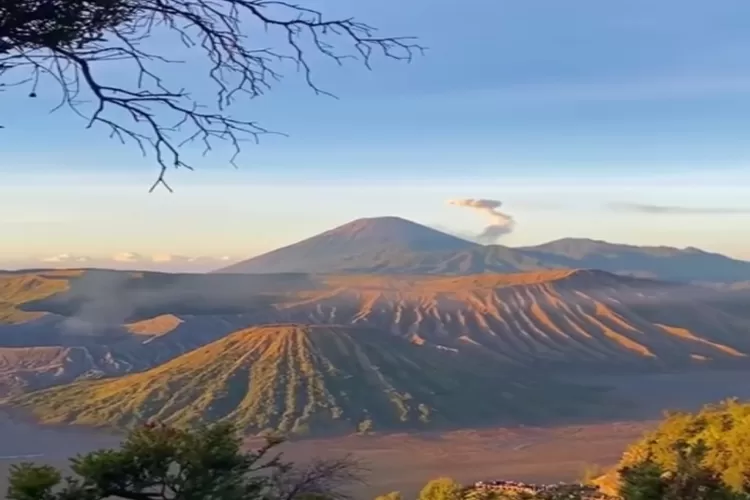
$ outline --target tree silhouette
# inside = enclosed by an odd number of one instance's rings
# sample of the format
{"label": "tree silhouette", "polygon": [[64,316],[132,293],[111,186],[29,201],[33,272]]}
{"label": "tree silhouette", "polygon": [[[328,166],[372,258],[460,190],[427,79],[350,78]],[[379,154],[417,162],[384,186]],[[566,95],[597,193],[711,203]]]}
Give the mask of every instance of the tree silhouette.
{"label": "tree silhouette", "polygon": [[119,449],[101,450],[71,458],[71,466],[74,476],[64,478],[53,466],[28,463],[12,466],[7,496],[11,500],[103,500],[107,498],[118,498],[136,500],[269,500],[343,500],[351,498],[345,489],[362,480],[363,468],[350,457],[331,460],[316,460],[303,467],[284,461],[274,449],[281,440],[269,438],[266,445],[255,451],[243,452],[242,441],[234,428],[223,423],[194,430],[179,429],[158,424],[142,426],[131,431]]}
{"label": "tree silhouette", "polygon": [[[168,167],[193,169],[182,153],[181,147],[196,140],[202,142],[206,154],[216,142],[228,142],[233,148],[233,164],[242,142],[271,132],[252,120],[233,117],[228,110],[238,97],[254,98],[263,95],[281,78],[284,62],[293,62],[315,94],[332,95],[316,85],[312,77],[312,55],[323,56],[340,64],[350,59],[358,60],[370,69],[370,60],[377,55],[407,61],[423,49],[410,37],[378,36],[376,28],[351,18],[328,19],[322,12],[290,2],[273,0],[0,0],[0,91],[16,86],[27,86],[31,97],[36,97],[44,80],[52,81],[61,91],[60,102],[54,109],[66,107],[85,119],[90,127],[98,124],[108,128],[113,136],[122,142],[133,141],[145,155],[150,149],[161,170],[151,190],[160,185],[170,189],[164,179]],[[215,91],[215,102],[194,96],[187,90],[164,82],[169,65],[185,61],[169,57],[176,37],[188,49],[196,52],[200,61],[207,63],[205,72]],[[112,64],[130,66],[136,75],[133,84],[109,81],[101,75]],[[277,37],[279,47],[259,46],[258,36],[264,33]]]}

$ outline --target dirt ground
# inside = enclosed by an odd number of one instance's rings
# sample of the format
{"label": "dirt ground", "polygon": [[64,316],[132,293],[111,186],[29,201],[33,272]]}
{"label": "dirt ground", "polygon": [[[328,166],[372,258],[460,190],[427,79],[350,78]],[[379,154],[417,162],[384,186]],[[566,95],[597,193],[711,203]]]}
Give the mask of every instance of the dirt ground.
{"label": "dirt ground", "polygon": [[[448,475],[464,482],[495,478],[512,478],[527,481],[556,481],[580,478],[586,467],[592,464],[605,466],[614,464],[625,446],[640,435],[652,422],[626,422],[549,428],[505,428],[459,431],[436,434],[374,436],[353,436],[321,440],[310,440],[283,444],[282,449],[289,459],[303,462],[315,456],[336,457],[353,453],[368,469],[368,484],[356,489],[357,498],[371,498],[380,493],[397,490],[409,495],[415,494],[426,481],[437,476]],[[7,474],[10,464],[22,461],[31,461],[63,467],[68,456],[93,449],[114,446],[119,442],[119,437],[91,431],[38,429],[31,425],[4,421],[3,426],[3,440],[0,445],[0,491],[5,491]]]}
{"label": "dirt ground", "polygon": [[[285,443],[282,448],[289,459],[303,462],[313,456],[334,457],[352,453],[369,468],[369,484],[355,490],[357,498],[367,499],[392,490],[401,490],[407,497],[413,497],[427,480],[442,475],[451,476],[464,483],[501,478],[537,482],[547,482],[579,479],[587,468],[595,465],[606,467],[614,464],[626,446],[655,424],[664,409],[694,409],[703,404],[731,397],[750,398],[750,384],[746,384],[748,372],[721,372],[683,375],[638,376],[599,378],[596,382],[615,386],[620,394],[633,400],[636,410],[621,421],[558,426],[474,429],[440,433],[427,433],[407,435],[355,436]],[[64,466],[68,456],[98,448],[116,446],[121,437],[99,431],[76,428],[52,428],[0,418],[0,491],[5,491],[5,482],[10,464],[25,460]]]}

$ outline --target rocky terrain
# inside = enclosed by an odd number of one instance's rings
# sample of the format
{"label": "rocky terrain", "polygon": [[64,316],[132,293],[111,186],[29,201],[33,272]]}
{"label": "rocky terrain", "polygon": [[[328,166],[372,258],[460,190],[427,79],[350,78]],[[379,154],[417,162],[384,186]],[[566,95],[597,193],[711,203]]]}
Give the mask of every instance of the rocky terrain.
{"label": "rocky terrain", "polygon": [[270,325],[242,330],[147,371],[113,379],[67,385],[25,395],[11,401],[15,408],[27,409],[42,422],[126,426],[152,419],[170,423],[191,425],[199,422],[229,420],[251,433],[274,431],[298,434],[345,433],[459,427],[502,423],[537,422],[584,414],[586,407],[597,401],[597,393],[538,377],[528,371],[504,369],[475,356],[465,357],[432,345],[417,345],[368,328],[343,326]]}
{"label": "rocky terrain", "polygon": [[[595,270],[555,270],[505,275],[435,276],[325,275],[173,275],[89,270],[64,275],[42,272],[5,275],[6,289],[16,291],[5,302],[10,319],[0,329],[0,385],[11,406],[28,410],[44,421],[120,426],[153,417],[184,423],[207,419],[232,419],[254,432],[268,430],[320,433],[485,425],[494,422],[532,422],[569,415],[600,415],[602,408],[617,408],[602,392],[555,380],[560,375],[673,371],[747,366],[750,353],[750,311],[737,309],[733,293],[689,285],[626,277]],[[25,396],[28,390],[76,383]]]}
{"label": "rocky terrain", "polygon": [[[692,249],[641,248],[568,240],[533,249],[484,247],[396,217],[357,221],[259,258],[265,273],[178,274],[103,270],[36,270],[0,273],[0,395],[8,408],[21,408],[44,421],[123,426],[152,417],[189,425],[200,420],[230,419],[253,433],[269,431],[321,434],[486,425],[505,422],[532,423],[557,418],[598,418],[608,411],[620,411],[622,402],[594,385],[602,376],[750,368],[750,295],[739,279],[744,263]],[[682,269],[698,278],[697,263],[713,258],[715,273],[738,269],[738,281],[709,286],[634,276],[663,261],[665,270]],[[625,253],[639,265],[624,273],[565,267],[572,261],[622,266]],[[504,261],[501,273],[454,256],[490,252]],[[405,255],[431,254],[416,267],[423,274],[408,274],[391,266]],[[313,267],[343,269],[339,274],[291,272],[270,274],[280,266],[297,272],[295,257]],[[454,255],[450,260],[436,259],[435,247]],[[433,270],[420,266],[433,261]]]}

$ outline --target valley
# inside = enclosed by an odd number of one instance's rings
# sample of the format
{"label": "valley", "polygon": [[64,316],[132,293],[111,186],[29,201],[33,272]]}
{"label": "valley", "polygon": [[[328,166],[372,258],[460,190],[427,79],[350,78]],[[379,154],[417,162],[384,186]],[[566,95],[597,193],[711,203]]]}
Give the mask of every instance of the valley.
{"label": "valley", "polygon": [[[630,404],[597,382],[602,375],[694,371],[750,367],[750,310],[743,308],[744,290],[713,290],[701,286],[616,275],[604,271],[559,269],[521,273],[454,276],[312,275],[299,274],[263,275],[188,275],[90,270],[4,274],[10,320],[0,327],[0,386],[7,406],[29,412],[42,422],[124,427],[153,418],[188,425],[204,420],[230,420],[249,433],[278,432],[310,437],[352,433],[447,430],[489,425],[546,424],[573,420],[588,421],[625,415]],[[584,382],[564,378],[579,375]]]}
{"label": "valley", "polygon": [[465,482],[503,478],[537,482],[577,480],[591,466],[611,467],[627,445],[656,424],[665,410],[690,409],[731,397],[750,398],[745,380],[750,370],[750,302],[742,262],[692,249],[647,248],[576,241],[555,242],[535,248],[513,249],[477,245],[398,218],[362,219],[262,257],[251,266],[204,274],[168,273],[98,269],[32,270],[0,273],[0,442],[4,443],[0,467],[26,459],[63,465],[66,456],[104,446],[115,446],[123,430],[149,421],[191,427],[204,422],[230,421],[246,434],[249,446],[268,433],[284,435],[287,456],[295,460],[352,453],[371,468],[370,485],[356,492],[363,497],[395,489],[411,495],[428,479],[445,474]]}
{"label": "valley", "polygon": [[[711,373],[677,374],[605,377],[604,382],[635,403],[636,410],[626,418],[595,422],[561,425],[469,428],[453,431],[377,434],[368,436],[348,435],[318,439],[294,440],[281,446],[288,459],[304,461],[314,456],[336,457],[352,453],[367,465],[369,484],[357,488],[358,498],[370,498],[385,491],[399,490],[406,494],[415,494],[426,481],[437,476],[448,475],[466,483],[497,478],[509,478],[532,482],[576,481],[588,470],[606,468],[616,463],[625,447],[653,427],[666,409],[695,410],[703,404],[735,396],[743,399],[750,398],[745,372],[720,371]],[[9,419],[6,415],[0,424],[0,439],[3,443],[3,456],[34,456],[25,459],[62,467],[68,456],[99,448],[117,446],[120,436],[107,431],[71,426],[41,426],[25,420]],[[24,458],[0,458],[0,491],[10,466]],[[247,445],[256,447],[257,439],[250,438]]]}

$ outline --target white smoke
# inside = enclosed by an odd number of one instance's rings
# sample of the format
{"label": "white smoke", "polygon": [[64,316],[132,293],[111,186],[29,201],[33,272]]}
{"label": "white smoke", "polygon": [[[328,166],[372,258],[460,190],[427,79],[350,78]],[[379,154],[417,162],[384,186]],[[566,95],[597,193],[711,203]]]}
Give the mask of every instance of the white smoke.
{"label": "white smoke", "polygon": [[482,243],[492,243],[502,236],[512,232],[515,226],[515,221],[512,216],[499,210],[502,205],[501,201],[489,199],[470,199],[459,199],[449,200],[448,204],[461,207],[470,208],[481,213],[490,220],[490,224],[486,226],[482,232],[475,238]]}

